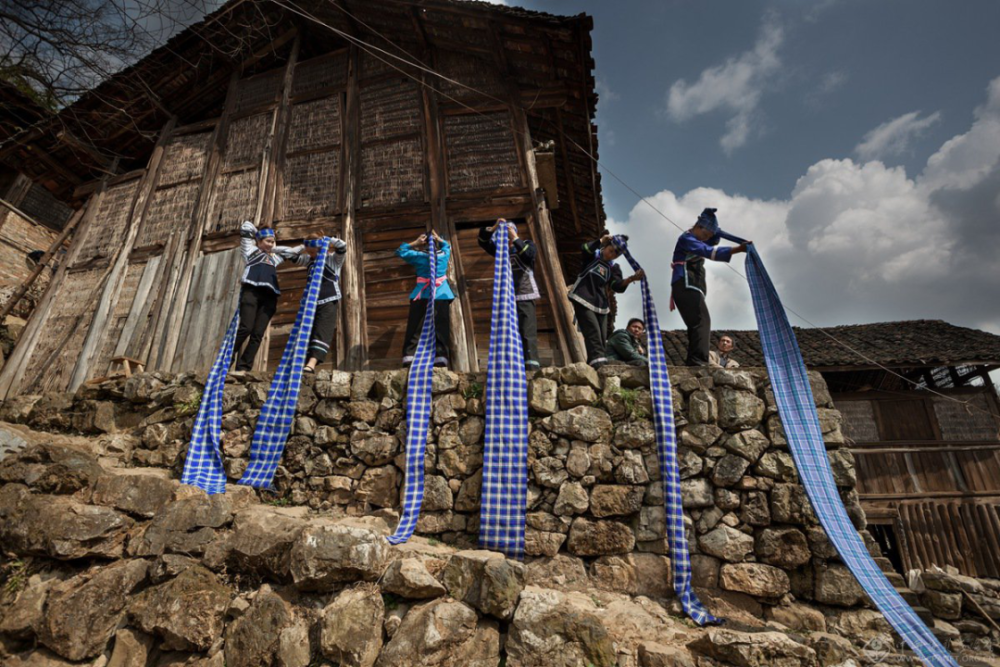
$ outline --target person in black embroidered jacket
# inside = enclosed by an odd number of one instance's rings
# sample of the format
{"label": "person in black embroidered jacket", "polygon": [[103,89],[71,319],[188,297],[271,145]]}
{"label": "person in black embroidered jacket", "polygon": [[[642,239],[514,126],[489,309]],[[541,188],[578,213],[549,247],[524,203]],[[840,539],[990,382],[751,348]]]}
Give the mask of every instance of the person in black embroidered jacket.
{"label": "person in black embroidered jacket", "polygon": [[485,226],[480,229],[478,239],[479,246],[493,257],[496,253],[496,246],[492,237],[497,225],[501,222],[508,222],[508,241],[510,245],[509,256],[515,288],[515,298],[519,331],[521,338],[526,370],[538,369],[540,365],[538,356],[536,302],[540,295],[534,274],[534,267],[537,249],[533,241],[519,239],[515,223],[500,219],[492,226]]}
{"label": "person in black embroidered jacket", "polygon": [[[238,328],[234,348],[234,360],[237,372],[251,370],[257,352],[270,320],[275,313],[280,292],[276,269],[284,260],[296,260],[302,252],[302,246],[291,248],[275,245],[274,230],[269,228],[257,229],[251,221],[244,221],[240,230],[240,247],[246,261],[246,267],[241,277],[241,285]],[[240,348],[245,341],[247,346],[240,355]]]}
{"label": "person in black embroidered jacket", "polygon": [[[312,330],[307,350],[308,359],[304,369],[305,373],[313,373],[317,365],[322,364],[328,355],[336,329],[340,302],[342,295],[340,288],[340,273],[346,259],[347,243],[336,237],[331,236],[322,278]],[[298,265],[311,266],[318,254],[318,248],[306,248],[296,261]],[[323,238],[323,234],[313,234],[309,238],[314,241]]]}
{"label": "person in black embroidered jacket", "polygon": [[607,340],[607,315],[611,311],[607,288],[622,294],[630,284],[641,279],[645,275],[641,269],[628,278],[623,278],[621,268],[615,263],[628,239],[626,235],[615,235],[605,234],[602,238],[582,245],[582,268],[576,280],[569,290],[569,297],[573,304],[579,329],[583,335],[589,364],[596,368],[607,363],[605,348]]}

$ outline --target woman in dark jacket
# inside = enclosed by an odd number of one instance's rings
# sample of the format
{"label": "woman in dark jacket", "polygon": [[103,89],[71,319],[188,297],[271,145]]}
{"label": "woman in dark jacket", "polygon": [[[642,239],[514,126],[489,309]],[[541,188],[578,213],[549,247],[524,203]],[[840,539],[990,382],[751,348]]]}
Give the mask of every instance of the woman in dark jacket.
{"label": "woman in dark jacket", "polygon": [[607,316],[610,311],[610,304],[607,289],[623,294],[629,284],[642,279],[644,272],[640,270],[628,278],[623,278],[621,268],[614,262],[626,248],[628,236],[604,234],[601,239],[583,244],[581,249],[583,267],[569,291],[569,296],[575,310],[578,327],[583,335],[589,364],[597,369],[607,363],[605,348],[607,340]]}

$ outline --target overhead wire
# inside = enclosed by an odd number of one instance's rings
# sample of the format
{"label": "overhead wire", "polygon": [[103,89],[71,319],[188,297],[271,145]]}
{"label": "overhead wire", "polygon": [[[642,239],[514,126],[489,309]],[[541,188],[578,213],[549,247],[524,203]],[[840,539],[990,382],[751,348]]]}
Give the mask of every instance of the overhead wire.
{"label": "overhead wire", "polygon": [[[524,113],[528,110],[511,100],[504,100],[447,76],[422,63],[419,58],[373,28],[333,0],[329,0],[331,5],[408,56],[412,60],[396,55],[333,26],[288,0],[270,0],[276,4],[324,27],[353,44],[370,55],[436,93],[506,130],[510,130],[530,141],[531,137],[525,132],[507,125],[439,89],[379,56],[376,52],[401,62],[406,65],[505,106],[516,106]],[[919,384],[886,366],[836,337],[792,308],[782,304],[783,309],[843,348],[884,371],[918,388]],[[682,232],[688,231],[676,222],[570,136],[566,136],[566,140],[636,197],[666,221]],[[925,390],[946,399],[965,406],[966,410],[973,409],[979,410],[1000,421],[1000,415],[984,409],[967,401],[963,401],[926,386]],[[747,276],[726,262],[725,267],[747,282]]]}

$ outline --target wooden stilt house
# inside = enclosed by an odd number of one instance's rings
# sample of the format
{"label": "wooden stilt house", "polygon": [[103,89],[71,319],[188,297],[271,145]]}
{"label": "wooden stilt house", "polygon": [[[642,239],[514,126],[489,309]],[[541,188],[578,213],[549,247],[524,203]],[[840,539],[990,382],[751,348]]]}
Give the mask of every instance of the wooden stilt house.
{"label": "wooden stilt house", "polygon": [[[58,121],[28,128],[0,156],[77,208],[79,228],[67,258],[0,380],[0,395],[70,389],[106,372],[116,355],[139,359],[150,369],[205,371],[209,366],[236,304],[242,260],[238,253],[238,225],[244,220],[276,227],[280,243],[295,243],[316,230],[341,236],[350,248],[342,282],[344,297],[333,363],[345,369],[394,367],[399,363],[412,271],[393,255],[398,245],[431,228],[455,243],[450,275],[459,295],[451,309],[453,367],[464,371],[483,367],[488,347],[492,260],[475,245],[478,227],[499,217],[522,220],[524,232],[538,243],[540,352],[544,363],[565,363],[584,359],[564,292],[577,267],[579,240],[596,238],[603,226],[599,173],[588,156],[597,152],[589,16],[562,17],[476,2],[452,0],[297,0],[291,3],[233,0],[60,113]],[[304,269],[281,269],[282,299],[256,367],[273,368],[278,362],[305,283]]]}

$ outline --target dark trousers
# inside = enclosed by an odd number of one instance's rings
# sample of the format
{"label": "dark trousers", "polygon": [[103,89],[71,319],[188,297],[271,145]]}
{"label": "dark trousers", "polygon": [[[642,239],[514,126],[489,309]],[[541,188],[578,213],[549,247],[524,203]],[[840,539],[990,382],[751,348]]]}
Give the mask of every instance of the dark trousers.
{"label": "dark trousers", "polygon": [[572,301],[574,308],[578,327],[583,336],[589,364],[602,363],[607,361],[605,347],[607,339],[606,327],[607,323],[607,314],[600,314],[575,301]]}
{"label": "dark trousers", "polygon": [[[404,345],[404,362],[411,361],[416,352],[422,330],[427,308],[427,299],[419,299],[410,302]],[[435,356],[446,361],[449,359],[450,337],[450,300],[435,300],[434,306],[435,318],[436,347]]]}
{"label": "dark trousers", "polygon": [[526,366],[536,367],[540,366],[538,357],[536,303],[532,300],[516,301],[517,316],[519,332],[521,337],[524,358]]}
{"label": "dark trousers", "polygon": [[703,366],[709,364],[709,356],[711,329],[711,319],[704,295],[698,290],[684,287],[683,282],[679,281],[672,284],[672,296],[675,304],[688,330],[688,356],[686,362],[688,366]]}
{"label": "dark trousers", "polygon": [[333,341],[338,319],[340,300],[317,305],[316,311],[307,352],[307,358],[315,358],[318,364],[322,364],[328,355]]}
{"label": "dark trousers", "polygon": [[[267,288],[244,284],[241,289],[239,315],[239,322],[234,349],[234,361],[236,361],[236,370],[242,371],[251,370],[259,347],[270,320],[276,311],[279,296]],[[241,355],[240,348],[246,340],[246,347]]]}

